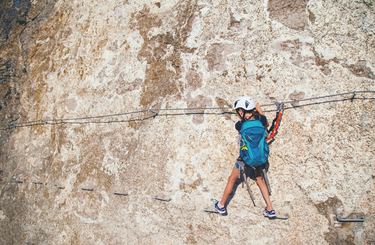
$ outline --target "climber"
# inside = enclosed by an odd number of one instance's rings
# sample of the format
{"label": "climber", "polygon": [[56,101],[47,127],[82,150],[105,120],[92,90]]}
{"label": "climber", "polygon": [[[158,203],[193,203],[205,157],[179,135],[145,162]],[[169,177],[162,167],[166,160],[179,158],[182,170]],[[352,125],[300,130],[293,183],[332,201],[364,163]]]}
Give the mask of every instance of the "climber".
{"label": "climber", "polygon": [[[254,131],[264,130],[260,133],[264,136],[257,141],[256,145],[261,145],[267,150],[253,159],[256,163],[255,166],[250,166],[247,157],[245,162],[243,159],[243,154],[241,153],[244,149],[248,150],[248,146],[252,148],[250,144],[245,146],[245,139],[240,139],[243,143],[240,151],[240,156],[237,160],[228,179],[221,201],[214,200],[214,207],[218,212],[224,216],[227,215],[226,206],[226,202],[233,189],[233,187],[239,175],[240,166],[243,166],[254,169],[254,175],[256,182],[259,187],[267,206],[263,212],[264,217],[275,218],[276,216],[271,203],[269,193],[266,185],[263,179],[262,169],[267,167],[268,161],[268,146],[265,140],[265,132],[268,125],[267,117],[265,117],[259,104],[255,104],[253,99],[249,97],[241,97],[235,101],[233,109],[235,109],[240,121],[236,122],[235,128],[240,132],[247,128],[247,132],[252,130],[251,127],[247,127],[244,125],[249,125],[254,123],[258,125],[257,130],[254,126]],[[252,141],[249,136],[246,136]],[[254,137],[254,143],[256,140]]]}

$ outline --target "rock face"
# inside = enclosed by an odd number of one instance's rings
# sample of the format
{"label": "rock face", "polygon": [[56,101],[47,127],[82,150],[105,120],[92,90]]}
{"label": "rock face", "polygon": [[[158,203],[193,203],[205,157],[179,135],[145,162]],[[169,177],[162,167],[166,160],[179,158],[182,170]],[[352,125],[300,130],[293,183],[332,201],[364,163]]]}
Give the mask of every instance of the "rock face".
{"label": "rock face", "polygon": [[[182,1],[108,0],[104,1],[24,0],[1,0],[0,112],[0,240],[2,244],[288,244],[371,244],[375,242],[375,204],[374,131],[375,109],[374,101],[361,99],[375,97],[370,93],[358,93],[351,103],[352,94],[314,101],[288,103],[276,142],[271,145],[269,177],[273,192],[271,199],[278,214],[291,217],[285,221],[264,219],[262,213],[265,205],[256,183],[250,182],[258,206],[253,207],[245,189],[239,187],[228,208],[229,216],[202,213],[203,208],[211,208],[211,198],[220,198],[238,153],[237,136],[234,126],[237,118],[227,110],[189,110],[195,108],[229,107],[238,96],[251,95],[257,103],[264,105],[354,91],[374,91],[375,68],[375,7],[373,1],[322,1],[318,0],[270,1]],[[367,218],[364,223],[339,223],[337,218]],[[271,123],[273,118],[275,106],[263,107]],[[156,201],[153,196],[172,199],[168,202]],[[113,195],[115,191],[129,196]],[[337,100],[330,103],[320,103],[328,100]],[[176,108],[184,110],[163,111]]]}

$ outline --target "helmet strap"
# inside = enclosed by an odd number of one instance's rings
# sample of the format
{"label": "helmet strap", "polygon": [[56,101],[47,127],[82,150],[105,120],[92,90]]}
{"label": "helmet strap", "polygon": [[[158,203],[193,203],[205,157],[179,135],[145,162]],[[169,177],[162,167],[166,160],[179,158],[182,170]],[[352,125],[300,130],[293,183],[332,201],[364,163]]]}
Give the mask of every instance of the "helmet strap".
{"label": "helmet strap", "polygon": [[[245,117],[245,110],[244,110],[241,108],[237,109],[236,111],[241,120],[241,122],[244,122],[246,120]],[[239,112],[239,110],[242,110],[243,114],[241,117],[241,114]]]}
{"label": "helmet strap", "polygon": [[[243,122],[247,120],[245,117],[246,113],[250,113],[251,114],[250,119],[254,117],[255,119],[256,114],[254,110],[248,111],[247,111],[242,108],[238,108],[236,111],[241,120],[241,122]],[[241,114],[239,112],[239,110],[242,110],[243,114],[241,117]]]}

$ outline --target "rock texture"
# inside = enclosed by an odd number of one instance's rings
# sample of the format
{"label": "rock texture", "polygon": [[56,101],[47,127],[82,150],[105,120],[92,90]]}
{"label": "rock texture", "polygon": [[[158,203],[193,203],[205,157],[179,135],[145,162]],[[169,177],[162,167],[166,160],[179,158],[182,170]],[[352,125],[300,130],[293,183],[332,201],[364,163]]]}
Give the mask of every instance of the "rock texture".
{"label": "rock texture", "polygon": [[[0,103],[0,244],[318,244],[371,244],[375,242],[374,212],[375,208],[374,128],[375,106],[373,100],[349,100],[304,106],[310,102],[296,102],[288,104],[277,139],[271,146],[269,177],[273,191],[272,202],[278,214],[290,216],[289,220],[269,220],[262,217],[264,203],[255,182],[250,182],[258,206],[253,207],[245,189],[239,187],[228,208],[229,216],[202,213],[203,208],[211,208],[211,198],[220,198],[238,153],[237,136],[234,126],[237,118],[226,110],[188,110],[194,108],[229,107],[238,96],[250,95],[262,105],[353,91],[375,91],[375,7],[372,1],[312,1],[164,0],[151,1],[141,0],[72,1],[56,0],[5,0],[0,2]],[[364,223],[339,223],[336,218],[367,218]],[[153,197],[170,198],[170,202],[156,201]],[[351,94],[331,99],[351,99]],[[265,112],[271,122],[275,112]],[[130,194],[126,196],[113,195],[113,191]],[[375,96],[361,93],[356,98]],[[177,111],[155,110],[184,108]],[[276,108],[270,105],[265,111]]]}

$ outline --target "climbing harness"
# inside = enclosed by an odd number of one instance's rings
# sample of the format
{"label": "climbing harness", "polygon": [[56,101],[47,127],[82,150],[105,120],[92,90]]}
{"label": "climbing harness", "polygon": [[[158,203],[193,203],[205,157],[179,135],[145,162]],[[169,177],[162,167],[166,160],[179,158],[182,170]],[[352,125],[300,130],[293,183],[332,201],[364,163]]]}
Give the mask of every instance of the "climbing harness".
{"label": "climbing harness", "polygon": [[269,146],[275,139],[276,138],[274,138],[278,132],[278,129],[281,123],[282,118],[284,111],[284,103],[282,102],[278,103],[277,104],[277,110],[275,119],[273,121],[272,125],[268,131],[269,136],[268,136],[266,140]]}
{"label": "climbing harness", "polygon": [[[246,184],[247,190],[254,205],[255,206],[256,206],[255,201],[248,183],[246,174],[245,169],[249,166],[246,166],[244,163],[243,165],[238,162],[239,170],[239,174],[238,178],[241,178],[241,174],[243,176],[245,184]],[[271,189],[267,175],[266,169],[262,168],[263,178],[267,187],[270,197],[271,195]],[[255,167],[250,166],[251,167],[255,170]],[[242,187],[244,187],[243,185],[243,181],[242,183]]]}

